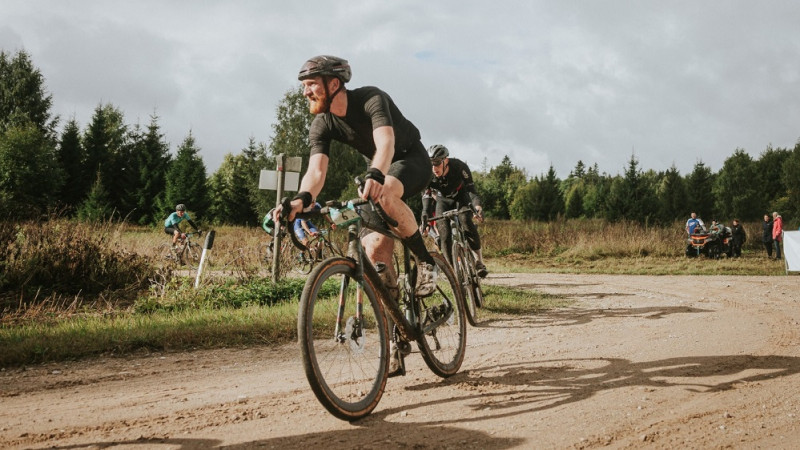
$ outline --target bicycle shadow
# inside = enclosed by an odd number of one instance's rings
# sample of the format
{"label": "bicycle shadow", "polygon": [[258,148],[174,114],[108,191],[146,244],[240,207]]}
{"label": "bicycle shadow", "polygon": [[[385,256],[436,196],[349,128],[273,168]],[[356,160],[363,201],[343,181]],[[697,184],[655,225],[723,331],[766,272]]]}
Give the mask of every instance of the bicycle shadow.
{"label": "bicycle shadow", "polygon": [[371,420],[368,418],[356,424],[349,425],[343,422],[344,426],[339,430],[255,440],[231,445],[222,445],[222,441],[214,439],[168,438],[142,438],[134,440],[117,440],[62,446],[48,447],[55,449],[66,449],[91,448],[105,449],[118,447],[129,448],[139,446],[149,449],[165,448],[185,450],[219,448],[238,450],[258,448],[322,448],[337,449],[366,448],[443,448],[458,447],[467,442],[475,448],[504,449],[518,447],[524,443],[524,439],[495,437],[480,431],[444,426],[432,426],[415,423],[396,423],[386,424],[378,430],[369,426],[363,426]]}
{"label": "bicycle shadow", "polygon": [[679,357],[647,362],[633,362],[620,358],[591,358],[544,360],[475,368],[446,380],[405,387],[410,391],[421,391],[429,389],[440,389],[443,384],[470,387],[461,392],[475,392],[476,387],[481,393],[454,397],[449,400],[440,400],[379,411],[372,416],[382,419],[396,413],[449,401],[468,404],[469,408],[478,413],[478,417],[470,418],[455,417],[451,419],[443,418],[435,423],[442,424],[490,420],[552,409],[586,400],[606,390],[635,387],[661,388],[682,387],[691,392],[703,394],[729,390],[739,384],[769,380],[800,374],[800,358],[784,356],[723,355],[702,357]]}
{"label": "bicycle shadow", "polygon": [[554,326],[573,326],[587,324],[598,320],[620,318],[637,318],[654,320],[661,319],[674,314],[689,314],[714,312],[712,310],[683,306],[650,306],[652,307],[629,308],[604,308],[582,309],[559,309],[547,310],[541,313],[519,317],[514,317],[513,321],[519,323],[515,325],[508,324],[512,319],[491,319],[478,323],[478,327],[495,328],[540,328]]}

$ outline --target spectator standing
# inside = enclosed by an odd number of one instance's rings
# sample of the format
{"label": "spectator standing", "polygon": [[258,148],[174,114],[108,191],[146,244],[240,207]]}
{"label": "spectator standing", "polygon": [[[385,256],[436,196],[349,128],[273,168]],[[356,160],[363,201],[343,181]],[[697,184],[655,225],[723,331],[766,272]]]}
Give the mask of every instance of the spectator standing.
{"label": "spectator standing", "polygon": [[690,219],[687,220],[686,226],[686,230],[687,234],[691,236],[695,231],[695,229],[699,226],[701,230],[705,229],[703,221],[699,218],[698,218],[696,213],[692,211]]}
{"label": "spectator standing", "polygon": [[768,213],[764,215],[764,220],[762,224],[762,242],[767,252],[768,258],[772,258],[773,244],[772,236],[773,226],[773,222]]}
{"label": "spectator standing", "polygon": [[719,235],[724,233],[724,225],[716,220],[717,219],[713,219],[712,224],[709,228],[709,232],[714,235]]}
{"label": "spectator standing", "polygon": [[731,252],[733,257],[737,257],[741,256],[742,247],[746,240],[746,233],[743,226],[740,223],[738,219],[733,219],[731,228],[732,242]]}
{"label": "spectator standing", "polygon": [[781,246],[783,227],[782,222],[782,218],[777,212],[773,212],[773,219],[772,238],[775,250],[775,258],[779,261],[781,258]]}

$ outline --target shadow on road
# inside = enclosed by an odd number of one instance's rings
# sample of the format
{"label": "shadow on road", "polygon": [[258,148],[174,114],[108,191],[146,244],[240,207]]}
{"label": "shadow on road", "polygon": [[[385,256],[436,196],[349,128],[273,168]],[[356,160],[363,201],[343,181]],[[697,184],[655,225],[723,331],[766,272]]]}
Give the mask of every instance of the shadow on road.
{"label": "shadow on road", "polygon": [[[616,358],[565,359],[534,361],[473,369],[444,381],[411,386],[406,389],[415,391],[440,388],[443,383],[456,385],[463,384],[471,388],[462,390],[467,395],[454,397],[451,401],[466,403],[475,411],[480,411],[480,416],[472,419],[456,419],[455,423],[493,419],[545,410],[582,401],[606,390],[632,386],[654,388],[683,387],[689,391],[701,394],[728,390],[741,383],[771,380],[800,373],[800,357],[730,355],[729,356],[679,357],[647,362],[637,362]],[[394,414],[398,410],[383,410],[374,415],[379,416]],[[450,420],[442,417],[440,424],[448,424]],[[413,408],[426,408],[424,403]]]}
{"label": "shadow on road", "polygon": [[612,308],[578,309],[574,308],[550,310],[521,318],[515,321],[513,325],[509,325],[509,321],[505,319],[499,319],[487,320],[478,324],[479,327],[496,328],[521,328],[583,325],[598,320],[624,318],[660,319],[672,314],[701,313],[708,313],[714,311],[703,309],[683,306],[671,307],[651,306],[653,307],[627,308]]}
{"label": "shadow on road", "polygon": [[213,439],[166,438],[161,439],[145,438],[136,440],[99,442],[69,446],[49,447],[56,449],[80,449],[88,448],[101,449],[128,448],[157,449],[162,448],[186,450],[216,448],[236,450],[258,448],[315,448],[338,449],[367,448],[455,448],[468,444],[473,448],[506,449],[523,445],[524,439],[494,437],[482,432],[444,426],[432,427],[417,423],[392,423],[378,429],[367,426],[352,426],[347,429],[251,441],[232,445],[221,445],[221,441]]}

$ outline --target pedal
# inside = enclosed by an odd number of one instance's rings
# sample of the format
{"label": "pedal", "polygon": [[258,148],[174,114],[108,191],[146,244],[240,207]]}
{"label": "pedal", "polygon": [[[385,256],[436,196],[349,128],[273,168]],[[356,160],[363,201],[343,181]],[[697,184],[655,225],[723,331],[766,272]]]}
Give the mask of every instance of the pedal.
{"label": "pedal", "polygon": [[411,345],[411,343],[406,341],[401,340],[397,342],[397,347],[401,355],[406,356],[410,354],[412,350]]}

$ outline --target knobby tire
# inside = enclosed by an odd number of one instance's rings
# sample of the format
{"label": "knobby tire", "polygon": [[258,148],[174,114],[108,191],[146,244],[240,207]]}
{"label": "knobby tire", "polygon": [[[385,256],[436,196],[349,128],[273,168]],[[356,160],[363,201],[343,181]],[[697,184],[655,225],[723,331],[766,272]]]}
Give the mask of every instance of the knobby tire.
{"label": "knobby tire", "polygon": [[466,347],[466,315],[464,309],[464,299],[459,283],[450,265],[440,253],[431,253],[438,267],[439,273],[436,291],[430,296],[420,299],[419,311],[420,317],[419,324],[423,330],[430,324],[441,320],[444,316],[449,316],[447,320],[440,324],[435,328],[423,334],[416,341],[426,365],[437,375],[446,378],[457,373],[463,361]]}
{"label": "knobby tire", "polygon": [[465,312],[467,320],[472,326],[476,326],[478,322],[478,300],[476,297],[477,293],[473,281],[473,277],[470,269],[470,265],[474,264],[470,252],[469,248],[459,243],[454,242],[452,259],[455,272],[464,296]]}
{"label": "knobby tire", "polygon": [[[350,421],[359,419],[369,414],[377,405],[385,389],[389,365],[389,338],[383,307],[377,297],[371,281],[365,278],[361,292],[363,296],[363,311],[360,337],[356,317],[357,292],[359,284],[352,277],[356,269],[355,264],[351,259],[340,257],[329,259],[318,264],[312,271],[307,280],[300,299],[298,318],[298,335],[305,373],[313,392],[322,405],[337,418]],[[340,296],[344,298],[340,336],[335,336],[336,317]]]}

